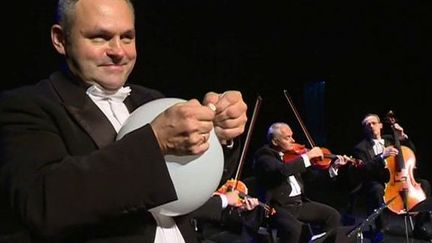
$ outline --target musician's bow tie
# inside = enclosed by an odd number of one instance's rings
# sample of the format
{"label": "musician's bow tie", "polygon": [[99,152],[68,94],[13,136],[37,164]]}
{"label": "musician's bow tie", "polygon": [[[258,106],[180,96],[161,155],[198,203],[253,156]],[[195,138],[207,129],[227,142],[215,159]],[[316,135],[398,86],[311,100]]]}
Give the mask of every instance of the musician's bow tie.
{"label": "musician's bow tie", "polygon": [[375,139],[373,140],[375,144],[378,144],[384,146],[384,139]]}
{"label": "musician's bow tie", "polygon": [[103,88],[98,85],[91,85],[87,90],[87,94],[91,94],[94,98],[102,100],[104,99],[108,99],[117,102],[123,102],[126,98],[126,97],[130,95],[131,90],[129,86],[125,87],[123,87],[115,91],[111,91],[103,89]]}

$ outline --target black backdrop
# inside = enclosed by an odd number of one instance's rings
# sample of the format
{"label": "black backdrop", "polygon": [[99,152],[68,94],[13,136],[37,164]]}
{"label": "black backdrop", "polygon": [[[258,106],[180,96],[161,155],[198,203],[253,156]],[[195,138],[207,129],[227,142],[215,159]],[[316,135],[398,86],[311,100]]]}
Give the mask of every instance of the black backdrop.
{"label": "black backdrop", "polygon": [[[304,137],[283,95],[283,89],[288,90],[312,135],[318,144],[329,148],[332,152],[349,154],[353,146],[361,137],[360,121],[364,114],[371,112],[383,114],[391,108],[399,116],[401,124],[417,145],[416,161],[421,162],[418,171],[425,178],[432,180],[430,171],[432,162],[429,138],[431,134],[428,118],[431,99],[427,83],[431,78],[430,66],[431,46],[431,4],[426,1],[397,1],[391,0],[369,1],[266,1],[181,1],[136,1],[139,58],[131,79],[135,82],[162,90],[166,95],[185,98],[202,97],[207,90],[240,89],[252,110],[257,96],[261,95],[263,100],[248,152],[246,164],[250,164],[250,157],[254,150],[263,143],[266,128],[272,121],[286,121],[292,124],[299,142],[305,143]],[[6,89],[32,83],[46,76],[59,65],[59,59],[50,44],[49,29],[54,18],[55,0],[39,0],[22,3],[7,9],[13,17],[3,21],[6,28],[2,35],[5,42],[3,61],[4,73],[3,88]]]}

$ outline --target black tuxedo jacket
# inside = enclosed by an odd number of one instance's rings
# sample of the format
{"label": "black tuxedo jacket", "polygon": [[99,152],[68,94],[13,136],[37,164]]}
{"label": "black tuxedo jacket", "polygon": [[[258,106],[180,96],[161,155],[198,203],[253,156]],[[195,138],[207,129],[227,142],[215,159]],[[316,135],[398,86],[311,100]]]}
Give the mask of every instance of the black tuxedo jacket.
{"label": "black tuxedo jacket", "polygon": [[[176,194],[157,141],[149,125],[137,129],[115,142],[116,133],[110,122],[85,93],[86,88],[63,73],[58,72],[34,86],[24,87],[7,93],[2,96],[0,104],[0,177],[1,188],[0,234],[6,242],[154,242],[156,223],[147,209],[175,200]],[[151,100],[163,97],[158,91],[131,84],[132,94],[124,101],[130,111]],[[192,214],[175,218],[186,242],[195,242],[196,238],[190,220]],[[205,212],[216,218],[221,210],[219,198],[211,198],[195,215]]]}
{"label": "black tuxedo jacket", "polygon": [[[256,152],[254,156],[254,169],[258,186],[262,188],[265,192],[265,198],[262,200],[278,205],[284,205],[292,203],[293,198],[289,196],[292,190],[290,183],[288,181],[288,176],[294,175],[300,185],[302,192],[304,191],[303,186],[303,182],[300,174],[306,171],[306,168],[302,157],[300,156],[287,164],[283,163],[278,152],[267,145],[265,145]],[[302,193],[303,201],[304,199],[304,193]]]}
{"label": "black tuxedo jacket", "polygon": [[[358,159],[362,160],[364,164],[364,168],[361,172],[361,178],[364,180],[371,180],[378,181],[384,183],[389,180],[389,171],[385,168],[385,164],[383,159],[381,158],[381,154],[375,155],[373,148],[374,144],[373,140],[368,138],[364,138],[354,147],[353,156]],[[389,135],[383,135],[381,139],[384,139],[384,146],[386,147],[394,144],[394,140],[393,136]],[[415,147],[413,143],[410,139],[405,139],[407,140],[401,141],[401,145],[407,146],[408,147],[415,152]]]}

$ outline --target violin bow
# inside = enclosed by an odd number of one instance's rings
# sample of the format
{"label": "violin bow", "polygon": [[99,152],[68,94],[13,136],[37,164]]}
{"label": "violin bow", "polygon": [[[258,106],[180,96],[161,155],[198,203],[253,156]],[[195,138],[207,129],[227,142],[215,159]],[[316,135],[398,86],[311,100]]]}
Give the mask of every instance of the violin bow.
{"label": "violin bow", "polygon": [[[251,119],[246,136],[243,149],[239,160],[239,164],[236,173],[234,180],[235,180],[235,184],[234,189],[237,188],[239,181],[240,176],[242,171],[245,159],[245,156],[250,144],[251,136],[253,129],[255,126],[257,115],[261,105],[262,101],[262,97],[258,94],[254,108]],[[259,201],[259,205],[261,206],[265,209],[267,217],[275,213],[275,210],[268,205]],[[249,197],[246,193],[243,197]]]}
{"label": "violin bow", "polygon": [[316,146],[315,143],[302,120],[292,100],[287,91],[288,90],[284,90],[284,95],[288,102],[303,132],[311,148]]}
{"label": "violin bow", "polygon": [[236,180],[236,188],[238,183],[238,179],[239,179],[243,168],[245,157],[247,150],[250,144],[251,136],[254,127],[256,122],[256,118],[262,102],[262,97],[258,94],[253,112],[251,119],[246,136],[244,146],[239,160],[239,164],[237,169],[236,174],[234,179]]}

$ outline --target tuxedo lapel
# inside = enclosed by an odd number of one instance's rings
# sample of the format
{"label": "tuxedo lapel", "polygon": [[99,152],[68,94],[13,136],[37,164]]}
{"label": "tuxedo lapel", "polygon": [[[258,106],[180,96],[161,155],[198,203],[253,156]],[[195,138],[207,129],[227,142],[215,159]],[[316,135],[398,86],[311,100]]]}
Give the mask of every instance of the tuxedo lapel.
{"label": "tuxedo lapel", "polygon": [[373,159],[375,156],[375,152],[373,148],[374,144],[373,140],[369,140],[371,139],[367,140],[367,144],[366,148],[370,159]]}
{"label": "tuxedo lapel", "polygon": [[94,141],[98,147],[103,147],[107,145],[112,143],[115,139],[117,134],[115,130],[109,121],[103,113],[99,109],[95,104],[90,101],[80,108],[70,105],[65,105],[66,108],[70,113],[89,135]]}
{"label": "tuxedo lapel", "polygon": [[129,86],[132,90],[130,94],[124,101],[124,103],[128,109],[131,114],[135,109],[136,109],[142,105],[151,101],[158,98],[162,98],[163,96],[158,93],[150,93],[148,89],[143,89],[143,87],[138,86],[131,84],[129,84]]}
{"label": "tuxedo lapel", "polygon": [[131,113],[137,108],[136,102],[131,98],[131,97],[131,95],[129,96],[124,100],[124,104],[125,104],[130,114]]}
{"label": "tuxedo lapel", "polygon": [[50,81],[57,92],[66,109],[79,125],[86,131],[96,144],[99,147],[103,147],[111,143],[115,140],[117,133],[112,125],[103,113],[91,99],[86,95],[84,86],[74,82],[61,73],[57,72],[50,77]]}

